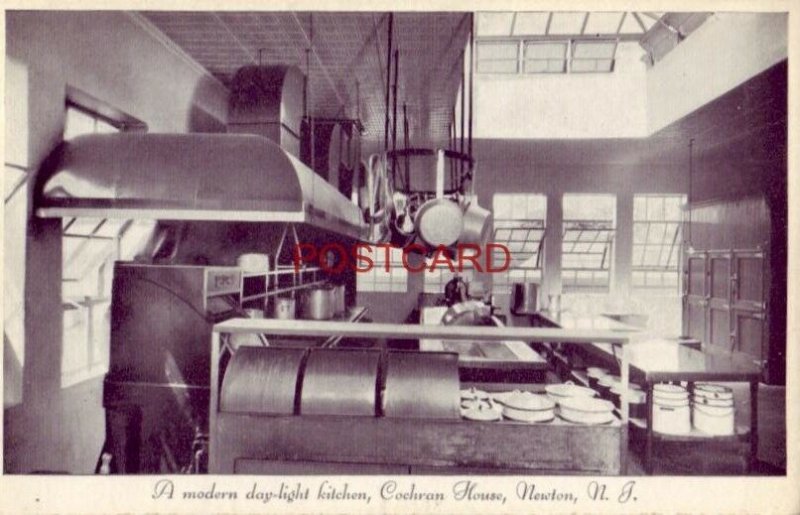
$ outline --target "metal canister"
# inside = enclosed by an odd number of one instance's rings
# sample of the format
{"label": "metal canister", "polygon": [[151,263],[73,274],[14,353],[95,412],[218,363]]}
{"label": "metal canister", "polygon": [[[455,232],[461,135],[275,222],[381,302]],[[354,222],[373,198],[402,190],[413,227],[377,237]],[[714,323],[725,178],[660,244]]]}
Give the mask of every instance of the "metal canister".
{"label": "metal canister", "polygon": [[274,318],[279,319],[294,319],[296,310],[296,302],[294,298],[286,297],[277,297],[274,302]]}
{"label": "metal canister", "polygon": [[512,293],[512,306],[511,311],[515,314],[535,314],[538,309],[538,301],[539,283],[527,282],[525,283],[514,283]]}

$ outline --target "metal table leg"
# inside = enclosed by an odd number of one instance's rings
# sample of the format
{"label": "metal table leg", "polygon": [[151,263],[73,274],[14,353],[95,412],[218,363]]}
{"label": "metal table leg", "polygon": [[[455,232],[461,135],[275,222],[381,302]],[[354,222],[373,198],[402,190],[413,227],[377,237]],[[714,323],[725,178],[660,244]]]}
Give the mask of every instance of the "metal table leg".
{"label": "metal table leg", "polygon": [[748,472],[752,472],[756,464],[757,459],[758,445],[758,392],[759,382],[756,380],[750,382],[751,411],[750,436],[749,434],[750,444],[750,453],[748,463]]}
{"label": "metal table leg", "polygon": [[646,438],[645,447],[644,466],[646,474],[651,475],[653,471],[652,461],[653,443],[653,384],[649,380],[646,384],[646,411],[647,415],[646,420]]}

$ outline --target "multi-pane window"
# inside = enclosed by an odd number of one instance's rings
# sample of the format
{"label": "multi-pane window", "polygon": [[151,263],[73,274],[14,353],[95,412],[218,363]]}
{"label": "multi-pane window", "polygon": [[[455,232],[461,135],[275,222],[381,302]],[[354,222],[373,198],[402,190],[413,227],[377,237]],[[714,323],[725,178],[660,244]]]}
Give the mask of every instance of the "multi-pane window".
{"label": "multi-pane window", "polygon": [[[373,246],[368,248],[359,246],[359,254],[373,260],[373,266],[367,271],[356,271],[357,291],[362,292],[407,292],[408,270],[403,266],[402,255],[402,249],[393,247],[388,250],[388,261],[386,257],[386,249]],[[366,268],[366,262],[360,262],[359,267]],[[389,266],[386,271],[386,262]]]}
{"label": "multi-pane window", "polygon": [[598,72],[613,72],[614,60],[617,45],[616,41],[604,41],[590,42],[583,41],[572,43],[572,57],[570,65],[570,70],[575,73]]}
{"label": "multi-pane window", "polygon": [[617,46],[616,41],[581,41],[573,40],[551,41],[530,40],[520,39],[478,41],[476,65],[478,73],[530,74],[551,73],[608,73],[613,71]]}
{"label": "multi-pane window", "polygon": [[682,207],[686,200],[684,195],[634,195],[633,227],[632,280],[632,286],[637,288],[677,290],[679,285],[679,272],[681,251]]}
{"label": "multi-pane window", "polygon": [[[132,259],[152,232],[155,222],[96,218],[63,218],[62,223],[62,277],[63,337],[61,371],[61,386],[66,387],[105,373],[108,366],[110,331],[110,302],[114,260]],[[69,140],[85,134],[118,132],[126,124],[121,121],[117,127],[106,117],[100,115],[85,107],[69,104],[65,108],[65,122],[63,138]]]}
{"label": "multi-pane window", "polygon": [[525,42],[524,47],[524,73],[564,73],[566,70],[567,56],[567,43],[561,42]]}
{"label": "multi-pane window", "polygon": [[[546,215],[547,199],[545,195],[537,194],[495,194],[493,198],[494,228],[494,242],[503,245],[509,252],[512,261],[507,271],[492,274],[493,292],[498,293],[510,292],[511,283],[520,282],[541,281],[543,264],[543,253],[546,229]],[[493,266],[499,266],[506,257],[498,250],[492,258]]]}
{"label": "multi-pane window", "polygon": [[477,71],[480,73],[508,73],[513,74],[518,73],[518,60],[519,44],[515,41],[506,41],[500,42],[490,41],[480,42],[477,46],[476,61]]}
{"label": "multi-pane window", "polygon": [[565,291],[607,292],[609,289],[613,259],[613,244],[615,235],[616,201],[614,195],[594,194],[566,194],[563,201],[562,266],[562,284]]}

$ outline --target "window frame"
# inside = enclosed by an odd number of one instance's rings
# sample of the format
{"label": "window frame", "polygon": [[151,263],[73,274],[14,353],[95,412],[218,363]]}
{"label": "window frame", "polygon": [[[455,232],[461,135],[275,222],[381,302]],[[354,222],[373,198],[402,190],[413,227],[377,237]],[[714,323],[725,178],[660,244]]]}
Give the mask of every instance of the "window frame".
{"label": "window frame", "polygon": [[[566,293],[593,293],[606,294],[610,293],[615,269],[615,243],[617,228],[616,220],[617,194],[595,193],[565,193],[562,197],[562,210],[566,212],[566,205],[569,197],[602,196],[611,198],[613,202],[612,218],[572,218],[564,214],[562,221],[561,258],[561,273],[562,291]],[[603,254],[598,266],[567,266],[565,256],[582,256]],[[593,239],[581,239],[582,234],[587,231],[591,231],[596,233]],[[590,246],[584,251],[574,251],[578,244]],[[577,232],[575,239],[567,239],[567,234]],[[593,251],[594,245],[602,245],[602,251]],[[567,251],[566,246],[571,243],[571,249]],[[604,239],[600,239],[603,233],[607,233]],[[589,278],[588,282],[582,282]]]}
{"label": "window frame", "polygon": [[[544,276],[544,253],[547,237],[547,220],[546,220],[548,196],[542,193],[495,193],[492,198],[493,208],[493,213],[498,213],[496,202],[506,200],[514,203],[513,197],[525,197],[526,211],[524,216],[514,217],[513,207],[510,218],[503,218],[493,217],[493,242],[505,244],[510,248],[510,243],[523,242],[523,250],[517,251],[507,248],[512,255],[512,263],[506,271],[492,274],[492,292],[498,294],[511,293],[511,285],[516,282],[542,281]],[[524,248],[529,243],[536,244],[536,249],[528,258],[521,261],[515,267],[514,254],[516,253],[524,255],[528,253]],[[539,201],[543,202],[541,208],[542,218],[530,218],[529,213],[532,205]],[[527,238],[520,240],[512,239],[515,231],[528,231]],[[498,233],[503,230],[510,230],[508,239],[498,239]],[[537,234],[541,231],[541,238],[532,240],[528,239],[535,230]],[[535,266],[525,265],[535,256]],[[498,223],[503,224],[505,227],[498,227]]]}
{"label": "window frame", "polygon": [[[62,276],[61,280],[62,320],[62,355],[60,375],[61,388],[67,388],[102,375],[108,371],[108,360],[110,353],[110,326],[108,334],[98,336],[96,322],[110,313],[111,289],[114,262],[121,258],[123,240],[135,224],[134,220],[126,220],[117,224],[113,234],[98,234],[104,226],[109,227],[109,219],[71,217],[62,219]],[[64,108],[64,137],[72,138],[87,134],[97,134],[101,123],[120,132],[140,132],[148,130],[145,123],[71,86],[67,86]],[[73,111],[94,121],[93,130],[68,136],[68,119]],[[70,264],[77,261],[90,262],[86,269],[79,271],[76,277],[66,277]],[[85,356],[85,361],[70,369],[64,369],[72,361],[67,359],[68,352],[78,352]],[[68,342],[67,333],[71,327],[76,327],[83,342]],[[94,225],[89,231],[76,231],[77,227],[90,219]],[[92,244],[99,241],[107,242],[102,251],[91,250]],[[74,246],[65,244],[67,240],[77,240],[81,242]],[[75,284],[84,283],[83,290],[76,291]],[[70,255],[66,255],[67,247],[75,247]],[[80,311],[73,315],[67,314],[74,310]],[[71,350],[70,344],[79,346]]]}
{"label": "window frame", "polygon": [[[636,193],[633,198],[631,253],[631,290],[644,292],[680,294],[682,282],[682,262],[684,219],[683,208],[686,204],[687,198],[685,194]],[[678,200],[681,211],[680,216],[674,219],[669,216],[666,205],[667,199]],[[649,199],[659,199],[662,205],[660,218],[650,218]],[[654,225],[664,225],[664,233],[660,242],[650,242],[650,228]],[[652,247],[659,248],[658,264],[653,265],[646,265],[647,250]],[[637,226],[647,225],[644,242],[637,242]],[[637,218],[637,199],[644,199],[644,218]],[[666,263],[662,266],[662,258],[665,248],[669,248]],[[658,284],[650,283],[649,276],[654,276],[659,273]],[[665,273],[674,276],[674,281],[670,283],[665,281]],[[672,238],[666,238],[669,228],[674,223]],[[636,278],[641,274],[644,282],[640,285]],[[642,248],[641,254],[636,253],[638,247]],[[642,256],[638,264],[636,259],[637,255]]]}

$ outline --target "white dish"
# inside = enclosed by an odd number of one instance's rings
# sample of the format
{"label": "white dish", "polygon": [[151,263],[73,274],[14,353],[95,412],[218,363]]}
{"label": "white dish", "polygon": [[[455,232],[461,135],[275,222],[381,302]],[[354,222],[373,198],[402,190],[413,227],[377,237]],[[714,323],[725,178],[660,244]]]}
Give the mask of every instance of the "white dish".
{"label": "white dish", "polygon": [[559,403],[561,399],[578,397],[591,398],[598,394],[596,391],[590,388],[576,385],[569,383],[565,383],[561,384],[545,385],[545,390],[550,398]]}
{"label": "white dish", "polygon": [[502,418],[502,410],[493,404],[479,404],[478,406],[468,409],[461,409],[461,414],[463,418],[474,421],[482,421],[487,422],[501,420]]}
{"label": "white dish", "polygon": [[546,396],[525,391],[519,391],[517,390],[506,395],[503,398],[502,404],[509,408],[524,411],[539,411],[552,410],[555,406],[555,402]]}
{"label": "white dish", "polygon": [[489,394],[483,390],[479,390],[473,387],[474,388],[465,389],[460,391],[460,395],[461,399],[471,399],[469,400],[476,399],[483,400],[489,398]]}
{"label": "white dish", "polygon": [[592,414],[580,414],[577,412],[573,412],[570,410],[560,410],[559,415],[561,418],[569,422],[582,425],[598,425],[607,424],[613,421],[615,419],[613,412]]}
{"label": "white dish", "polygon": [[553,421],[555,417],[554,410],[529,411],[525,410],[519,410],[507,407],[504,407],[502,412],[503,416],[511,420],[530,423],[544,423]]}

